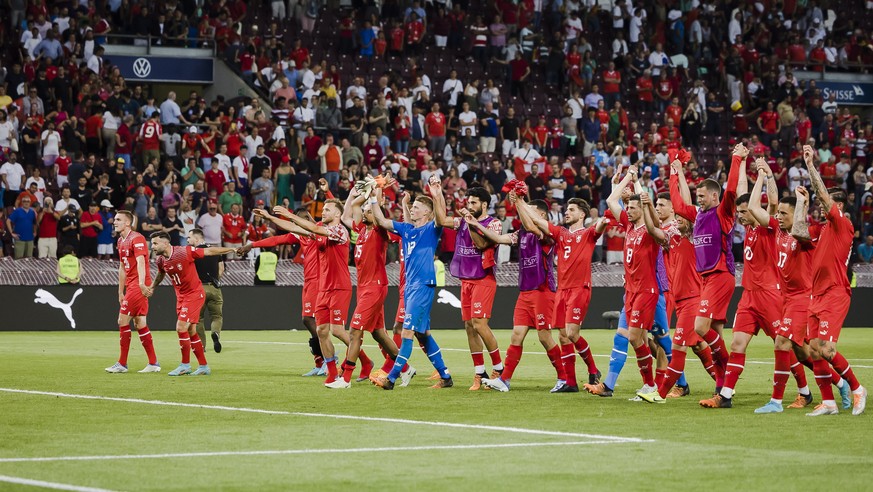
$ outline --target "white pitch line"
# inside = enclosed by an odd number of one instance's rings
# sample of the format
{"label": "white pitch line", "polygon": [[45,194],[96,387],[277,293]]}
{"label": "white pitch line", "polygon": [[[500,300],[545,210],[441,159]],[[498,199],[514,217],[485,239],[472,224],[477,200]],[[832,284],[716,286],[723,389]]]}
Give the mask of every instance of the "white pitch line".
{"label": "white pitch line", "polygon": [[639,438],[542,430],[522,428],[433,421],[422,421],[394,418],[315,413],[257,409],[251,408],[163,401],[76,394],[7,388],[0,388],[2,392],[47,396],[81,399],[99,400],[143,404],[241,412],[280,415],[320,418],[341,419],[392,423],[481,430],[511,433],[604,440],[620,443],[639,443],[652,441]]}
{"label": "white pitch line", "polygon": [[51,457],[0,458],[0,463],[47,462],[82,461],[135,460],[177,458],[241,456],[332,454],[433,451],[454,450],[472,450],[562,446],[574,446],[608,444],[616,444],[616,441],[569,441],[564,442],[505,443],[499,444],[445,445],[421,446],[405,446],[361,448],[315,449],[265,450],[179,453],[128,455],[61,456]]}
{"label": "white pitch line", "polygon": [[[297,342],[254,341],[225,341],[224,344],[252,344],[275,345],[280,345],[309,346],[309,343]],[[746,363],[764,365],[773,365],[774,359],[764,359],[756,360],[747,358]],[[442,351],[469,352],[469,349],[449,348],[440,347]],[[873,369],[873,366],[850,364],[854,368]],[[543,352],[531,351],[526,351],[523,353],[533,355],[547,355]],[[595,357],[608,358],[610,354],[594,354]],[[377,346],[365,344],[363,348],[375,348]],[[873,359],[854,359],[852,360],[864,361],[873,360]]]}
{"label": "white pitch line", "polygon": [[61,483],[42,481],[4,475],[0,475],[0,482],[37,487],[59,490],[82,492],[112,492],[111,490],[105,489],[79,486]]}

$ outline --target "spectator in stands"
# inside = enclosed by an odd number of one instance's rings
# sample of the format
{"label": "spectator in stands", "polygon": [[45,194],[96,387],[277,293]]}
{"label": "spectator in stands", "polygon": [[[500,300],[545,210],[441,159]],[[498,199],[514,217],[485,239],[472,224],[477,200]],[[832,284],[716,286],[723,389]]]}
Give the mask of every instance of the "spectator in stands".
{"label": "spectator in stands", "polygon": [[868,235],[863,243],[859,244],[857,250],[859,260],[863,263],[868,264],[873,263],[873,236]]}
{"label": "spectator in stands", "polygon": [[270,168],[263,168],[259,177],[252,182],[252,199],[256,202],[262,202],[268,205],[272,208],[274,192],[274,183],[270,176],[271,172]]}
{"label": "spectator in stands", "polygon": [[327,180],[328,186],[331,191],[335,192],[339,179],[340,172],[343,168],[343,162],[342,149],[334,143],[334,136],[328,132],[324,144],[319,147],[317,154],[320,160],[320,174]]}
{"label": "spectator in stands", "polygon": [[17,154],[11,151],[8,155],[8,160],[0,168],[0,187],[4,190],[2,194],[4,207],[13,207],[19,194],[23,191],[26,173],[21,164],[17,162]]}
{"label": "spectator in stands", "polygon": [[242,196],[236,192],[236,181],[228,181],[224,186],[224,192],[219,196],[218,200],[219,210],[223,215],[231,212],[233,205],[237,205],[241,208],[243,204]]}
{"label": "spectator in stands", "polygon": [[37,212],[31,207],[32,201],[30,196],[24,196],[21,200],[19,207],[15,208],[6,220],[5,225],[11,235],[14,239],[14,258],[19,259],[25,257],[32,257],[35,236],[37,231]]}
{"label": "spectator in stands", "polygon": [[80,220],[81,235],[81,239],[78,252],[78,257],[83,258],[98,258],[98,237],[104,226],[100,212],[98,203],[92,201],[88,206],[88,210],[83,213]]}
{"label": "spectator in stands", "polygon": [[197,227],[203,230],[205,240],[207,244],[221,244],[222,239],[223,221],[223,216],[218,214],[218,205],[217,201],[210,200],[208,203],[207,213],[200,216],[197,220]]}
{"label": "spectator in stands", "polygon": [[[75,250],[79,249],[79,231],[80,227],[79,210],[76,204],[71,203],[62,208],[67,212],[61,216],[58,222],[57,227],[60,233],[61,242],[59,246],[62,250],[67,246],[71,247]],[[61,204],[60,200],[56,207],[56,212]]]}

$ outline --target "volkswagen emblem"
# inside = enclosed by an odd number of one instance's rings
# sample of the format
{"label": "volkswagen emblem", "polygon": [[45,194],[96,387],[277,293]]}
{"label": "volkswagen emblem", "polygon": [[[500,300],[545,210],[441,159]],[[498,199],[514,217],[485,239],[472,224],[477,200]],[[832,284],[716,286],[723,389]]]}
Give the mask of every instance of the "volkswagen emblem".
{"label": "volkswagen emblem", "polygon": [[136,77],[140,78],[144,78],[148,77],[151,72],[151,66],[150,61],[145,58],[137,58],[133,63],[133,72]]}

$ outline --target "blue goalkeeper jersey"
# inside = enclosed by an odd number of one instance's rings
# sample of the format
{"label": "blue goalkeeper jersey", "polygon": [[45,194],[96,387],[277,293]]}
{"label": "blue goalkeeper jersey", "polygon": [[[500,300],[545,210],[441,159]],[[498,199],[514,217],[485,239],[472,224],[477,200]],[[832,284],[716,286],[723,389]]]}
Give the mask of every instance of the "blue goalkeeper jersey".
{"label": "blue goalkeeper jersey", "polygon": [[401,237],[405,263],[406,286],[436,286],[434,263],[434,258],[436,254],[442,230],[442,227],[438,227],[434,221],[417,228],[409,223],[403,223],[394,221],[393,226],[395,233]]}

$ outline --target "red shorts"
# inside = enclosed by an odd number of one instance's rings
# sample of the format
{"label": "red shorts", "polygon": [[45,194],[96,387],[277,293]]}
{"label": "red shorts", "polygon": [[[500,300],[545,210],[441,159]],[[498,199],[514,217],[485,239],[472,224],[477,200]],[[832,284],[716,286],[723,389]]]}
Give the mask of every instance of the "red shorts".
{"label": "red shorts", "polygon": [[195,294],[188,297],[181,298],[177,298],[176,309],[177,315],[177,319],[192,324],[197,324],[200,319],[200,313],[205,301],[205,297],[202,292],[199,295]]}
{"label": "red shorts", "polygon": [[847,288],[844,292],[835,287],[823,295],[811,297],[809,306],[808,331],[808,338],[811,340],[816,338],[824,341],[837,342],[846,316],[851,303],[851,291]]}
{"label": "red shorts", "polygon": [[780,291],[774,290],[745,290],[742,295],[735,317],[733,327],[734,332],[745,333],[755,336],[761,328],[767,336],[774,338],[782,317],[782,296]]}
{"label": "red shorts", "polygon": [[316,325],[338,325],[345,326],[348,316],[348,311],[350,306],[352,294],[352,290],[330,290],[318,293],[315,314]]}
{"label": "red shorts", "polygon": [[317,279],[312,281],[306,280],[304,281],[302,295],[302,317],[313,317],[315,314],[315,310],[317,305],[318,291],[318,284]]}
{"label": "red shorts", "polygon": [[520,292],[514,309],[513,322],[514,326],[534,327],[538,330],[547,330],[551,329],[551,319],[555,301],[555,293],[551,291],[548,287],[542,286],[537,290]]}
{"label": "red shorts", "polygon": [[485,278],[473,280],[462,280],[461,292],[462,314],[462,320],[467,321],[472,319],[487,318],[491,317],[494,298],[496,294],[496,281],[494,277],[490,276],[486,276]]}
{"label": "red shorts", "polygon": [[655,312],[657,308],[659,294],[650,292],[626,292],[625,299],[625,311],[629,328],[642,328],[648,331],[653,327],[654,323]]}
{"label": "red shorts", "polygon": [[809,295],[800,295],[787,296],[783,298],[782,318],[776,334],[786,338],[792,341],[795,345],[802,346],[808,341],[807,324],[809,316],[809,307],[810,299]]}
{"label": "red shorts", "polygon": [[692,347],[698,344],[702,340],[695,331],[694,327],[699,305],[699,298],[693,296],[692,298],[682,299],[675,303],[675,307],[677,319],[676,327],[674,331],[673,343],[677,345],[688,347]]}
{"label": "red shorts", "polygon": [[403,323],[405,318],[405,304],[404,300],[405,290],[405,285],[401,285],[399,291],[399,301],[397,310],[395,318],[395,323]]}
{"label": "red shorts", "polygon": [[131,317],[144,316],[148,314],[149,303],[147,298],[142,295],[138,287],[131,287],[133,288],[128,288],[122,301],[120,308],[120,314]]}
{"label": "red shorts", "polygon": [[727,272],[721,272],[703,276],[700,298],[698,317],[706,317],[716,321],[725,321],[727,312],[735,287],[735,280],[734,276]]}
{"label": "red shorts", "polygon": [[387,296],[388,289],[387,285],[380,285],[358,286],[356,310],[353,315],[350,328],[366,331],[371,333],[375,330],[385,328],[384,307],[384,302]]}
{"label": "red shorts", "polygon": [[552,327],[555,328],[564,328],[569,324],[581,325],[587,313],[591,297],[591,291],[590,287],[580,287],[576,288],[561,289],[556,293]]}

